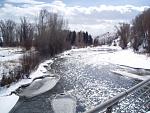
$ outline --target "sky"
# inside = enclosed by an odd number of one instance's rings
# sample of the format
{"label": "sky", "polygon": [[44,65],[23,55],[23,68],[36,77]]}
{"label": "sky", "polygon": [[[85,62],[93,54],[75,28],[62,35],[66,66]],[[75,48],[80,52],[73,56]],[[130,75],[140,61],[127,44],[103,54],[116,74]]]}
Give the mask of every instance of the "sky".
{"label": "sky", "polygon": [[113,32],[115,28],[113,27],[116,25],[121,22],[126,22],[131,23],[132,19],[134,19],[136,15],[140,14],[143,11],[150,7],[150,0],[0,0],[0,19],[12,19],[16,21],[19,21],[20,17],[25,16],[29,18],[29,20],[34,21],[38,15],[39,11],[42,9],[46,9],[49,11],[56,12],[64,16],[64,17],[68,22],[68,27],[70,30],[74,30],[78,31],[82,30],[83,31],[87,31],[94,36],[96,36],[102,34],[106,32]]}

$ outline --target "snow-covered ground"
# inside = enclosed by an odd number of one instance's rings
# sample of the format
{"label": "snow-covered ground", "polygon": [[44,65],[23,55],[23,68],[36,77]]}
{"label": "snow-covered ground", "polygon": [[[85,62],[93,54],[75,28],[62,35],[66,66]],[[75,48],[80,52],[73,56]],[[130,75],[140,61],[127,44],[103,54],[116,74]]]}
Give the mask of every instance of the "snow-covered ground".
{"label": "snow-covered ground", "polygon": [[23,54],[22,49],[20,48],[13,48],[7,47],[9,48],[0,48],[0,81],[2,77],[2,75],[9,76],[9,71],[14,70],[14,68],[18,67],[19,65],[20,67],[19,59]]}
{"label": "snow-covered ground", "polygon": [[109,58],[111,64],[112,63],[122,65],[131,67],[135,68],[150,69],[150,57],[146,56],[146,55],[134,53],[133,50],[129,49],[125,50],[123,50],[116,52],[112,54],[111,54]]}
{"label": "snow-covered ground", "polygon": [[9,47],[7,48],[0,48],[0,59],[1,63],[3,61],[11,61],[18,60],[22,55],[22,49],[20,48],[13,48]]}
{"label": "snow-covered ground", "polygon": [[[133,68],[150,69],[150,57],[144,54],[140,54],[134,53],[132,49],[129,49],[123,50],[119,47],[111,46],[100,46],[102,47],[87,48],[77,49],[73,49],[64,53],[64,56],[69,54],[73,54],[75,52],[86,52],[85,56],[81,56],[84,57],[85,57],[85,59],[86,63],[90,63],[88,64],[94,65],[98,64],[102,62],[115,64],[119,65],[128,66]],[[88,55],[91,55],[91,59],[88,60],[90,62],[87,62],[86,56]],[[110,53],[109,51],[105,51],[106,49],[110,49]]]}

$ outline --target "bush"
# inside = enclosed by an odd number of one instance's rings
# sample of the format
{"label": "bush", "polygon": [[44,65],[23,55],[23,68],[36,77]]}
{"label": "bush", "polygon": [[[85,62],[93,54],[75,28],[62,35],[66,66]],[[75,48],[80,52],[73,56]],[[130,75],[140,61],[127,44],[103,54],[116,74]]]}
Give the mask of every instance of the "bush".
{"label": "bush", "polygon": [[22,68],[18,67],[13,70],[9,70],[9,76],[7,76],[3,74],[2,77],[0,84],[0,86],[3,86],[8,85],[9,86],[12,82],[16,82],[17,81],[21,78],[23,78],[21,69]]}
{"label": "bush", "polygon": [[22,71],[21,69],[22,73],[23,74],[28,78],[30,73],[31,73],[32,70],[34,70],[34,68],[38,65],[41,60],[42,56],[41,58],[40,55],[38,53],[34,52],[29,51],[31,52],[28,53],[23,55],[22,60],[21,58]]}

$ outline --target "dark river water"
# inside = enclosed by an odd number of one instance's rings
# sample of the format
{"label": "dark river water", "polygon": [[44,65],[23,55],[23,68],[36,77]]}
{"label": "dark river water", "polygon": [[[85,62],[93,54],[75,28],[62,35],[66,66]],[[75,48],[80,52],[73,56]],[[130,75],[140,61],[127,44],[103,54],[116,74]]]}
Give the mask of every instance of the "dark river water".
{"label": "dark river water", "polygon": [[[61,54],[56,57],[53,64],[51,66],[50,72],[53,73],[57,74],[61,76],[61,78],[57,85],[51,90],[47,92],[32,98],[25,98],[21,97],[18,102],[12,110],[11,113],[53,113],[52,106],[51,108],[51,103],[52,99],[54,99],[56,95],[62,93],[66,93],[71,95],[76,98],[77,102],[77,106],[76,109],[78,113],[83,112],[84,112],[89,109],[122,92],[123,92],[128,89],[140,82],[140,80],[135,79],[119,75],[112,72],[112,70],[121,69],[125,69],[134,72],[134,73],[139,72],[137,69],[129,68],[130,67],[125,67],[101,61],[96,63],[96,66],[95,64],[95,60],[92,59],[96,58],[94,57],[99,55],[112,53],[118,51],[114,49],[103,48],[101,49],[85,50],[85,49],[78,51],[72,51],[65,54]],[[149,73],[149,69],[142,72],[145,73]]]}

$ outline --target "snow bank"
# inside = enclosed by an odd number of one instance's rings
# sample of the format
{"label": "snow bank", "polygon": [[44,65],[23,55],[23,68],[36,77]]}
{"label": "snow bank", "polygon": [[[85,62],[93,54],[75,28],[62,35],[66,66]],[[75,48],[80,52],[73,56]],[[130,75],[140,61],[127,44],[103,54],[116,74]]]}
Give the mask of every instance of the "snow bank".
{"label": "snow bank", "polygon": [[49,65],[47,64],[54,62],[51,60],[46,60],[46,61],[42,63],[38,66],[37,70],[33,71],[30,75],[30,79],[23,79],[18,82],[13,84],[8,88],[5,87],[1,88],[0,92],[0,96],[8,95],[13,91],[14,91],[20,87],[20,86],[31,83],[33,80],[34,79],[48,74],[48,72],[46,68],[43,66]]}
{"label": "snow bank", "polygon": [[18,82],[10,85],[10,87],[6,88],[8,87],[2,87],[0,90],[0,96],[3,96],[8,95],[12,92],[18,89],[20,86],[31,83],[32,81],[32,79],[23,79]]}
{"label": "snow bank", "polygon": [[[46,60],[46,61],[42,63],[38,66],[37,70],[33,72],[30,74],[30,78],[32,78],[32,79],[46,75],[47,75],[48,69],[47,71],[46,67],[50,66],[53,62],[53,60]],[[49,68],[50,68],[51,67],[49,67]]]}
{"label": "snow bank", "polygon": [[17,102],[19,98],[19,96],[17,96],[14,94],[10,95],[12,96],[8,96],[0,97],[0,112],[3,113],[9,113],[9,112],[14,106]]}
{"label": "snow bank", "polygon": [[51,105],[52,103],[52,107],[55,113],[76,113],[76,101],[72,96],[68,95],[57,95],[55,99],[53,99]]}

